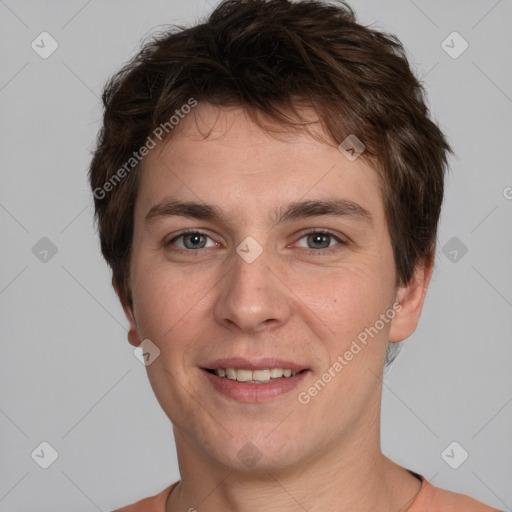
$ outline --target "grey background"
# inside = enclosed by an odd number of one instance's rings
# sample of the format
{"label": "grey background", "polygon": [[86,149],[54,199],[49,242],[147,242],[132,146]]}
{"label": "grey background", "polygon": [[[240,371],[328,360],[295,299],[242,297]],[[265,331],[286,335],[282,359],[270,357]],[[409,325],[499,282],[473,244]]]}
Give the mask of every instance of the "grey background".
{"label": "grey background", "polygon": [[[106,511],[156,493],[179,478],[171,426],[154,397],[144,369],[126,339],[127,322],[110,284],[110,273],[102,259],[92,221],[92,197],[85,177],[101,116],[99,93],[107,78],[138,49],[141,38],[161,23],[190,23],[211,10],[214,0],[88,1],[28,1],[0,0],[0,85],[2,180],[0,195],[1,248],[0,291],[2,357],[0,361],[0,512]],[[503,510],[512,511],[512,339],[512,274],[511,270],[512,158],[511,1],[353,0],[359,20],[399,35],[427,89],[431,110],[458,155],[452,160],[441,224],[436,268],[417,333],[403,344],[402,351],[386,375],[383,398],[382,441],[384,453],[403,466],[425,475],[434,485],[470,495]],[[43,440],[51,444],[60,456],[47,470],[40,468],[30,455]],[[468,451],[470,457],[457,469],[450,468],[440,454],[454,440]],[[60,46],[48,59],[42,59],[30,46],[42,31],[48,31]],[[469,48],[455,60],[440,45],[455,30],[469,43]],[[45,236],[57,247],[56,255],[39,253]]]}

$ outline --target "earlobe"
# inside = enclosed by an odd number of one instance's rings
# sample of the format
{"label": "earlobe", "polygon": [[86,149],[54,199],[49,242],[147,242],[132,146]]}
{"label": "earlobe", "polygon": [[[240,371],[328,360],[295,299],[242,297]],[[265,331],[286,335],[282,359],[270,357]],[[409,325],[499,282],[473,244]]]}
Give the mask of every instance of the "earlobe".
{"label": "earlobe", "polygon": [[405,285],[398,288],[396,295],[395,302],[401,303],[401,310],[397,312],[391,323],[389,338],[389,342],[400,342],[411,336],[417,326],[424,302],[433,269],[433,256],[417,265],[410,281]]}
{"label": "earlobe", "polygon": [[114,275],[112,278],[112,285],[121,303],[124,312],[127,319],[129,323],[129,328],[127,334],[127,338],[130,344],[136,347],[140,345],[141,341],[142,341],[138,333],[135,317],[133,312],[133,308],[129,305],[117,282],[117,281]]}

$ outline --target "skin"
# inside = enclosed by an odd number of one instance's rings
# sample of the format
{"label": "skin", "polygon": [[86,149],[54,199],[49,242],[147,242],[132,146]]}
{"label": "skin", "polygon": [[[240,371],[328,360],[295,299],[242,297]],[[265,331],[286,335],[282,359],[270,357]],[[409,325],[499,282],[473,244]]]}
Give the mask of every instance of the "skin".
{"label": "skin", "polygon": [[[408,285],[396,289],[394,261],[377,174],[362,157],[350,162],[336,146],[320,142],[304,131],[268,133],[256,125],[242,108],[219,108],[202,103],[179,126],[171,138],[144,159],[136,205],[130,280],[133,293],[133,309],[120,297],[130,325],[128,339],[135,347],[148,338],[160,349],[160,355],[146,370],[159,404],[173,423],[181,480],[166,502],[166,512],[188,510],[229,511],[258,511],[291,510],[326,511],[335,509],[340,512],[405,512],[420,490],[420,481],[381,453],[380,442],[381,381],[388,342],[400,342],[412,334],[416,327],[432,271],[432,260],[419,265]],[[215,391],[200,366],[219,357],[278,357],[300,363],[310,370],[298,389],[260,403],[241,402]],[[371,224],[358,217],[323,215],[275,224],[271,216],[272,209],[295,201],[340,198],[356,202],[372,215]],[[402,309],[308,404],[300,404],[296,395],[312,386],[365,328],[373,325],[397,301]],[[214,204],[226,214],[228,224],[183,217],[160,217],[147,224],[144,217],[155,204],[168,198]],[[250,265],[236,253],[236,247],[250,235],[264,250]],[[248,441],[256,446],[261,458],[250,468],[236,454]],[[205,238],[176,238],[182,229],[198,229]],[[310,227],[333,236],[314,240],[303,232]]]}

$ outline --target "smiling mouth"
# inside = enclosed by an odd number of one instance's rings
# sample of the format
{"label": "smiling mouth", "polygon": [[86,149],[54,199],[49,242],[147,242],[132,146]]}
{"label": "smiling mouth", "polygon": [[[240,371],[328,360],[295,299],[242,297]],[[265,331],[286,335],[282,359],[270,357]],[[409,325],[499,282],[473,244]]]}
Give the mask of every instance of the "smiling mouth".
{"label": "smiling mouth", "polygon": [[207,372],[218,377],[234,381],[250,384],[265,384],[288,378],[293,377],[306,371],[307,370],[294,371],[287,369],[277,368],[253,370],[238,368],[224,368],[210,369],[204,368]]}

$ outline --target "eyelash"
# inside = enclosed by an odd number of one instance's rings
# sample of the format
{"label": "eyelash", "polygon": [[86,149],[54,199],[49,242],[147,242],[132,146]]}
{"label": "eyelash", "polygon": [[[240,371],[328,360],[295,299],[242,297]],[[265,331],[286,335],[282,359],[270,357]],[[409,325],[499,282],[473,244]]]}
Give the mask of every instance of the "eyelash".
{"label": "eyelash", "polygon": [[327,253],[331,253],[341,249],[348,244],[348,242],[340,238],[330,231],[330,230],[314,228],[309,228],[302,232],[301,237],[297,240],[300,240],[305,237],[312,234],[322,234],[330,236],[332,240],[333,239],[338,242],[336,245],[323,249],[317,249],[301,248],[315,255],[323,255]]}
{"label": "eyelash", "polygon": [[[335,239],[339,243],[334,246],[322,249],[313,249],[301,248],[316,255],[321,255],[338,250],[343,246],[347,245],[347,242],[341,239],[328,230],[315,228],[310,228],[304,231],[303,231],[298,241],[307,236],[313,234],[323,234]],[[191,234],[195,234],[204,236],[213,240],[207,233],[194,229],[189,229],[183,231],[164,244],[167,248],[179,239]],[[173,251],[184,254],[191,255],[191,253],[196,253],[193,255],[199,255],[202,249],[190,249],[174,248]]]}

